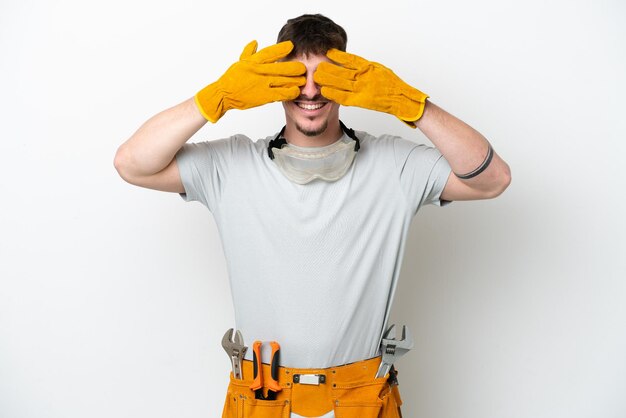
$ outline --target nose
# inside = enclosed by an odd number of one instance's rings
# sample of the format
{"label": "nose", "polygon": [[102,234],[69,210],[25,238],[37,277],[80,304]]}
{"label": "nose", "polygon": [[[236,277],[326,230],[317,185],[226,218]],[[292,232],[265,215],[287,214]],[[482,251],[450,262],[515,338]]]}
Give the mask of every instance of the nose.
{"label": "nose", "polygon": [[313,77],[314,69],[308,69],[306,75],[306,84],[301,87],[301,96],[313,100],[311,99],[317,98],[320,94],[320,86],[316,84]]}

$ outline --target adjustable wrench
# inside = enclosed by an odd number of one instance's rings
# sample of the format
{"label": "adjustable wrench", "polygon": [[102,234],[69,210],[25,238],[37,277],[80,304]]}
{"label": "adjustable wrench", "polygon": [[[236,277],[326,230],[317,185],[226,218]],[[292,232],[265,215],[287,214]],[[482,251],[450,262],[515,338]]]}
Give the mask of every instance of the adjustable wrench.
{"label": "adjustable wrench", "polygon": [[242,361],[246,352],[248,347],[245,346],[241,332],[237,330],[233,340],[233,335],[234,329],[227,330],[222,339],[222,346],[231,359],[232,367],[232,371],[235,379],[242,379]]}
{"label": "adjustable wrench", "polygon": [[381,344],[382,356],[382,361],[376,375],[376,378],[384,377],[391,369],[396,360],[413,348],[414,342],[410,333],[405,325],[402,326],[402,330],[401,339],[397,340],[396,337],[396,333],[395,324],[392,324],[384,334]]}

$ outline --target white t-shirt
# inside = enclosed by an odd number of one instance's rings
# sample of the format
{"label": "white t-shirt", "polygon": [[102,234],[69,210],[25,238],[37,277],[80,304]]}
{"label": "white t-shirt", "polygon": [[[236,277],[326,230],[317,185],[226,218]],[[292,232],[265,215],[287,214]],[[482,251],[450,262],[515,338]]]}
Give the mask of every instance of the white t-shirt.
{"label": "white t-shirt", "polygon": [[[185,192],[182,196],[186,201],[200,201],[212,212],[220,233],[228,268],[237,329],[241,331],[248,346],[253,340],[278,341],[281,346],[281,366],[302,368],[324,368],[350,363],[379,355],[379,344],[386,325],[399,275],[406,240],[411,220],[422,204],[441,204],[439,197],[451,171],[449,165],[438,150],[398,137],[386,135],[379,137],[356,131],[362,145],[345,177],[331,183],[317,180],[305,185],[292,184],[279,170],[267,154],[267,145],[273,136],[254,142],[241,134],[215,141],[186,144],[176,156]],[[252,350],[248,350],[246,358],[251,359]]]}

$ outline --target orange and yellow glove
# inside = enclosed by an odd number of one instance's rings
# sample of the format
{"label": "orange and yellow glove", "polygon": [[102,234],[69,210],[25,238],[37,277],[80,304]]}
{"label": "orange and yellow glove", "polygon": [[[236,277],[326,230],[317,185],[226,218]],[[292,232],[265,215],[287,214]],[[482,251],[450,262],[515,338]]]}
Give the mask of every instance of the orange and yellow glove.
{"label": "orange and yellow glove", "polygon": [[428,95],[410,86],[403,81],[388,68],[378,63],[372,62],[358,56],[331,48],[327,53],[327,57],[338,65],[327,62],[320,62],[314,75],[314,81],[321,86],[321,94],[328,99],[345,106],[355,106],[387,113],[394,115],[411,127],[415,129],[415,122],[422,116]]}
{"label": "orange and yellow glove", "polygon": [[306,66],[300,62],[276,62],[288,55],[293,48],[293,44],[289,41],[279,43],[265,48],[257,52],[257,41],[252,41],[244,48],[239,61],[235,63],[215,82],[207,86],[195,95],[195,101],[202,115],[208,120],[215,123],[230,109],[246,109],[277,101],[293,100],[300,95],[300,87],[306,83]]}

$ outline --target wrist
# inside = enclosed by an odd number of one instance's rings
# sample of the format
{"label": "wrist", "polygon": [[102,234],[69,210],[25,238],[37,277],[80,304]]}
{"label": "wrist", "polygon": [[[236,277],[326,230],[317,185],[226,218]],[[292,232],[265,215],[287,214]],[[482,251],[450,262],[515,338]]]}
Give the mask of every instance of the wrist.
{"label": "wrist", "polygon": [[403,117],[402,115],[397,115],[397,117],[410,127],[414,129],[418,126],[418,121],[420,121],[423,117],[426,112],[426,108],[428,107],[428,100],[427,100],[429,96],[416,89],[412,89],[416,91],[407,99],[409,102],[406,107],[403,113],[410,116]]}
{"label": "wrist", "polygon": [[224,96],[223,92],[219,87],[218,81],[210,84],[195,94],[194,99],[195,103],[199,111],[205,119],[213,123],[216,123],[226,111],[224,108]]}

